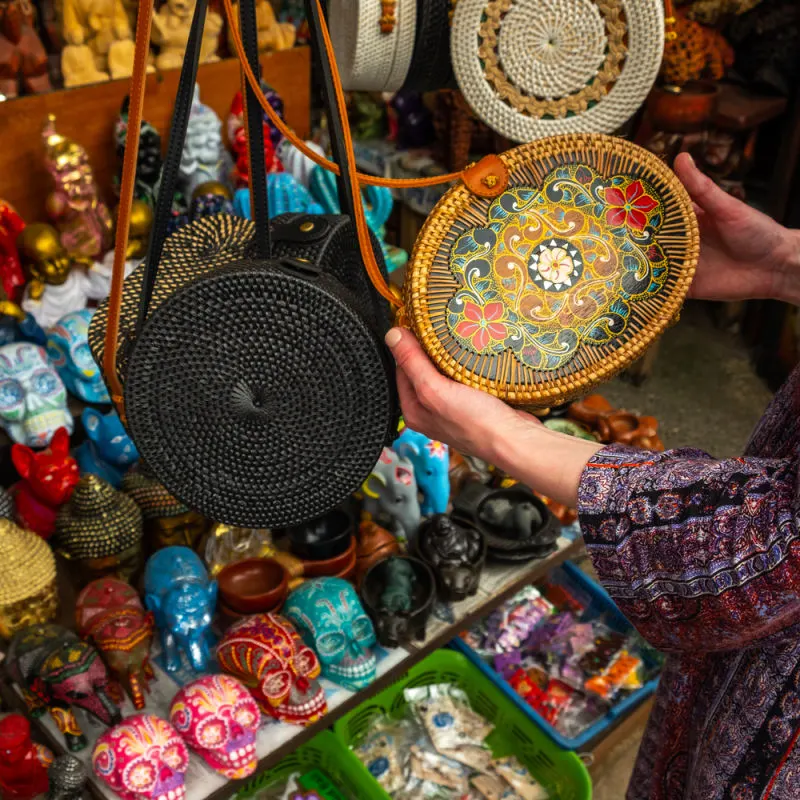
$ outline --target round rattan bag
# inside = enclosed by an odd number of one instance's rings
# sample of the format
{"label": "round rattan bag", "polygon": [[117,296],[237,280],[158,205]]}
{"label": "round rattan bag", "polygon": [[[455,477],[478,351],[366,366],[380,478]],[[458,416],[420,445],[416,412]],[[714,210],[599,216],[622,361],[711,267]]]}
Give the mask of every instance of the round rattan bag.
{"label": "round rattan bag", "polygon": [[625,140],[599,135],[558,136],[516,148],[500,156],[509,176],[507,186],[492,198],[479,198],[463,184],[451,189],[435,207],[418,237],[407,276],[405,319],[441,371],[456,381],[490,392],[517,406],[545,407],[569,401],[633,363],[676,317],[692,280],[700,248],[697,223],[688,195],[673,173],[651,153]]}
{"label": "round rattan bag", "polygon": [[457,0],[451,31],[451,56],[458,85],[476,115],[497,132],[514,141],[525,142],[551,135],[585,132],[613,133],[635,113],[647,96],[657,76],[664,48],[665,22],[662,0]]}

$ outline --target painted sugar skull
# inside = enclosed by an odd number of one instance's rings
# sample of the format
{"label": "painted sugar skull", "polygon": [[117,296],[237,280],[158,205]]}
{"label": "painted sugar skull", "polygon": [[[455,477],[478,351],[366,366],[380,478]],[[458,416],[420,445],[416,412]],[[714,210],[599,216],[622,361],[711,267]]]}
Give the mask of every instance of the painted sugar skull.
{"label": "painted sugar skull", "polygon": [[39,715],[48,710],[62,733],[70,750],[77,751],[86,746],[86,741],[70,707],[79,707],[108,726],[120,721],[120,711],[109,696],[109,678],[106,668],[94,647],[78,638],[75,633],[55,624],[37,624],[25,629],[14,636],[9,647],[7,662],[11,677],[21,688],[32,715]]}
{"label": "painted sugar skull", "polygon": [[307,644],[312,645],[319,656],[324,677],[353,691],[361,690],[375,679],[377,660],[373,649],[376,643],[376,636],[372,621],[366,614],[357,593],[351,584],[341,578],[325,577],[307,581],[289,595],[283,610],[284,614],[297,626]]}
{"label": "painted sugar skull", "polygon": [[199,672],[205,671],[211,656],[210,650],[212,642],[211,623],[217,595],[217,582],[209,579],[207,569],[197,554],[187,547],[176,546],[163,549],[151,556],[145,568],[145,604],[154,614],[164,652],[166,668],[171,673],[181,668],[181,652],[185,653],[192,668]]}
{"label": "painted sugar skull", "polygon": [[97,647],[115,679],[123,685],[131,698],[135,709],[142,710],[145,704],[144,694],[154,676],[150,662],[150,651],[154,633],[153,616],[144,609],[137,591],[124,581],[111,578],[100,578],[90,583],[79,595],[76,602],[76,620],[78,633]]}
{"label": "painted sugar skull", "polygon": [[80,309],[66,314],[48,331],[47,342],[47,351],[51,361],[69,392],[84,401],[94,403],[110,403],[110,399],[99,368],[92,357],[88,343],[88,327],[94,313],[91,309]]}
{"label": "painted sugar skull", "polygon": [[95,774],[109,786],[122,800],[182,800],[185,796],[185,775],[189,762],[189,752],[182,738],[170,723],[151,714],[139,714],[128,718],[100,736],[92,753],[92,764]]}
{"label": "painted sugar skull", "polygon": [[67,408],[67,393],[61,378],[49,363],[44,349],[35,345],[26,343],[15,343],[0,347],[0,423],[14,442],[36,448],[48,447],[56,430],[64,426],[71,435],[73,428],[73,419]]}
{"label": "painted sugar skull", "polygon": [[228,629],[217,648],[217,659],[223,670],[241,680],[249,689],[267,715],[284,722],[306,726],[318,719],[328,710],[325,694],[317,679],[320,673],[320,663],[314,651],[305,644],[291,623],[280,615],[266,613],[246,617]]}
{"label": "painted sugar skull", "polygon": [[260,713],[257,703],[243,685],[239,681],[228,675],[212,675],[202,677],[183,687],[174,698],[170,708],[170,721],[191,749],[197,753],[215,770],[229,779],[239,779],[247,777],[255,771],[257,764],[255,740],[260,721]]}

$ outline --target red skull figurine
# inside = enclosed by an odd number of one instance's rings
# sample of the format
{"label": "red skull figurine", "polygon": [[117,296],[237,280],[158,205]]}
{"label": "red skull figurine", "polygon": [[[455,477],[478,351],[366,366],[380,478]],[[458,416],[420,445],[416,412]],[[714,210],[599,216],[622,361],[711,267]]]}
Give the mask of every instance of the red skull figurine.
{"label": "red skull figurine", "polygon": [[0,720],[0,795],[7,800],[27,800],[48,791],[47,768],[54,758],[49,750],[32,742],[30,734],[30,724],[25,717],[17,713],[12,713]]}
{"label": "red skull figurine", "polygon": [[306,646],[291,623],[279,615],[266,613],[246,617],[228,629],[218,646],[217,657],[222,669],[240,679],[250,690],[265,713],[278,720],[294,724],[307,725],[315,721],[328,711],[324,691],[316,680],[322,670],[315,652]]}
{"label": "red skull figurine", "polygon": [[14,444],[12,448],[12,461],[22,479],[13,488],[16,516],[17,522],[23,527],[33,531],[48,540],[55,531],[55,521],[60,507],[69,500],[80,477],[78,465],[69,450],[69,434],[66,428],[60,428],[54,434],[49,448],[43,451],[35,451],[23,444]]}
{"label": "red skull figurine", "polygon": [[107,784],[122,800],[182,800],[185,796],[185,775],[189,761],[189,754],[185,743],[176,730],[167,722],[151,714],[139,714],[128,718],[100,736],[92,754],[92,763],[95,774]]}
{"label": "red skull figurine", "polygon": [[141,710],[145,705],[144,693],[154,676],[149,658],[154,632],[153,617],[144,608],[137,592],[128,583],[112,578],[101,578],[91,582],[77,597],[76,610],[77,629],[80,636],[93,642],[108,666],[112,676],[126,688],[136,709]]}
{"label": "red skull figurine", "polygon": [[183,687],[174,698],[170,708],[170,721],[192,750],[196,752],[215,770],[229,779],[239,779],[247,777],[255,771],[257,764],[255,740],[261,717],[257,703],[241,683],[228,675],[211,675],[202,677]]}

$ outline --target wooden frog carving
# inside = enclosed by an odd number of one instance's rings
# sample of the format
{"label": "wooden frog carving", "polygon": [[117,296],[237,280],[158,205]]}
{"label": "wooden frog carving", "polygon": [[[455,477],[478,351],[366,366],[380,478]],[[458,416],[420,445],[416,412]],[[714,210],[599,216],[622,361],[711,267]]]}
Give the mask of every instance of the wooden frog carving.
{"label": "wooden frog carving", "polygon": [[107,671],[95,648],[79,639],[76,634],[59,625],[51,624],[36,624],[16,633],[10,644],[7,656],[9,674],[22,690],[32,716],[41,716],[47,709],[64,737],[70,751],[83,750],[87,742],[77,722],[71,707],[80,707],[106,725],[112,725],[121,721],[120,711],[108,695],[109,679]]}

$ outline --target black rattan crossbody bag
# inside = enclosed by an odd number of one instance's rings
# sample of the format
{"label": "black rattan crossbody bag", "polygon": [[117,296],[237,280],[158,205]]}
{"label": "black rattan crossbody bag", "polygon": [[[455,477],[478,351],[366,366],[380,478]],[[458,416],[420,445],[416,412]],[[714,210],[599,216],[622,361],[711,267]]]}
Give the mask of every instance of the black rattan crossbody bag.
{"label": "black rattan crossbody bag", "polygon": [[[321,46],[316,49],[328,110],[333,154],[340,167],[340,216],[285,215],[269,222],[260,105],[250,86],[245,90],[251,160],[250,169],[254,222],[225,215],[201,218],[166,238],[166,226],[195,81],[207,0],[198,0],[180,81],[151,244],[145,261],[122,285],[118,270],[111,296],[96,312],[89,333],[90,345],[143,459],[171,493],[209,518],[235,525],[260,528],[289,526],[325,513],[359,487],[397,431],[398,407],[393,362],[382,341],[389,324],[389,305],[368,278],[358,245],[347,159],[342,151],[342,122],[334,102],[329,62]],[[254,1],[241,0],[240,23],[249,65],[258,70]],[[130,96],[140,115],[145,61],[139,57]],[[319,12],[315,2],[308,2],[308,17],[315,41],[321,41]],[[140,5],[140,16],[152,14],[152,0]],[[385,275],[379,247],[373,242],[378,263]],[[126,235],[118,232],[117,251]],[[121,207],[127,200],[123,180]]]}

